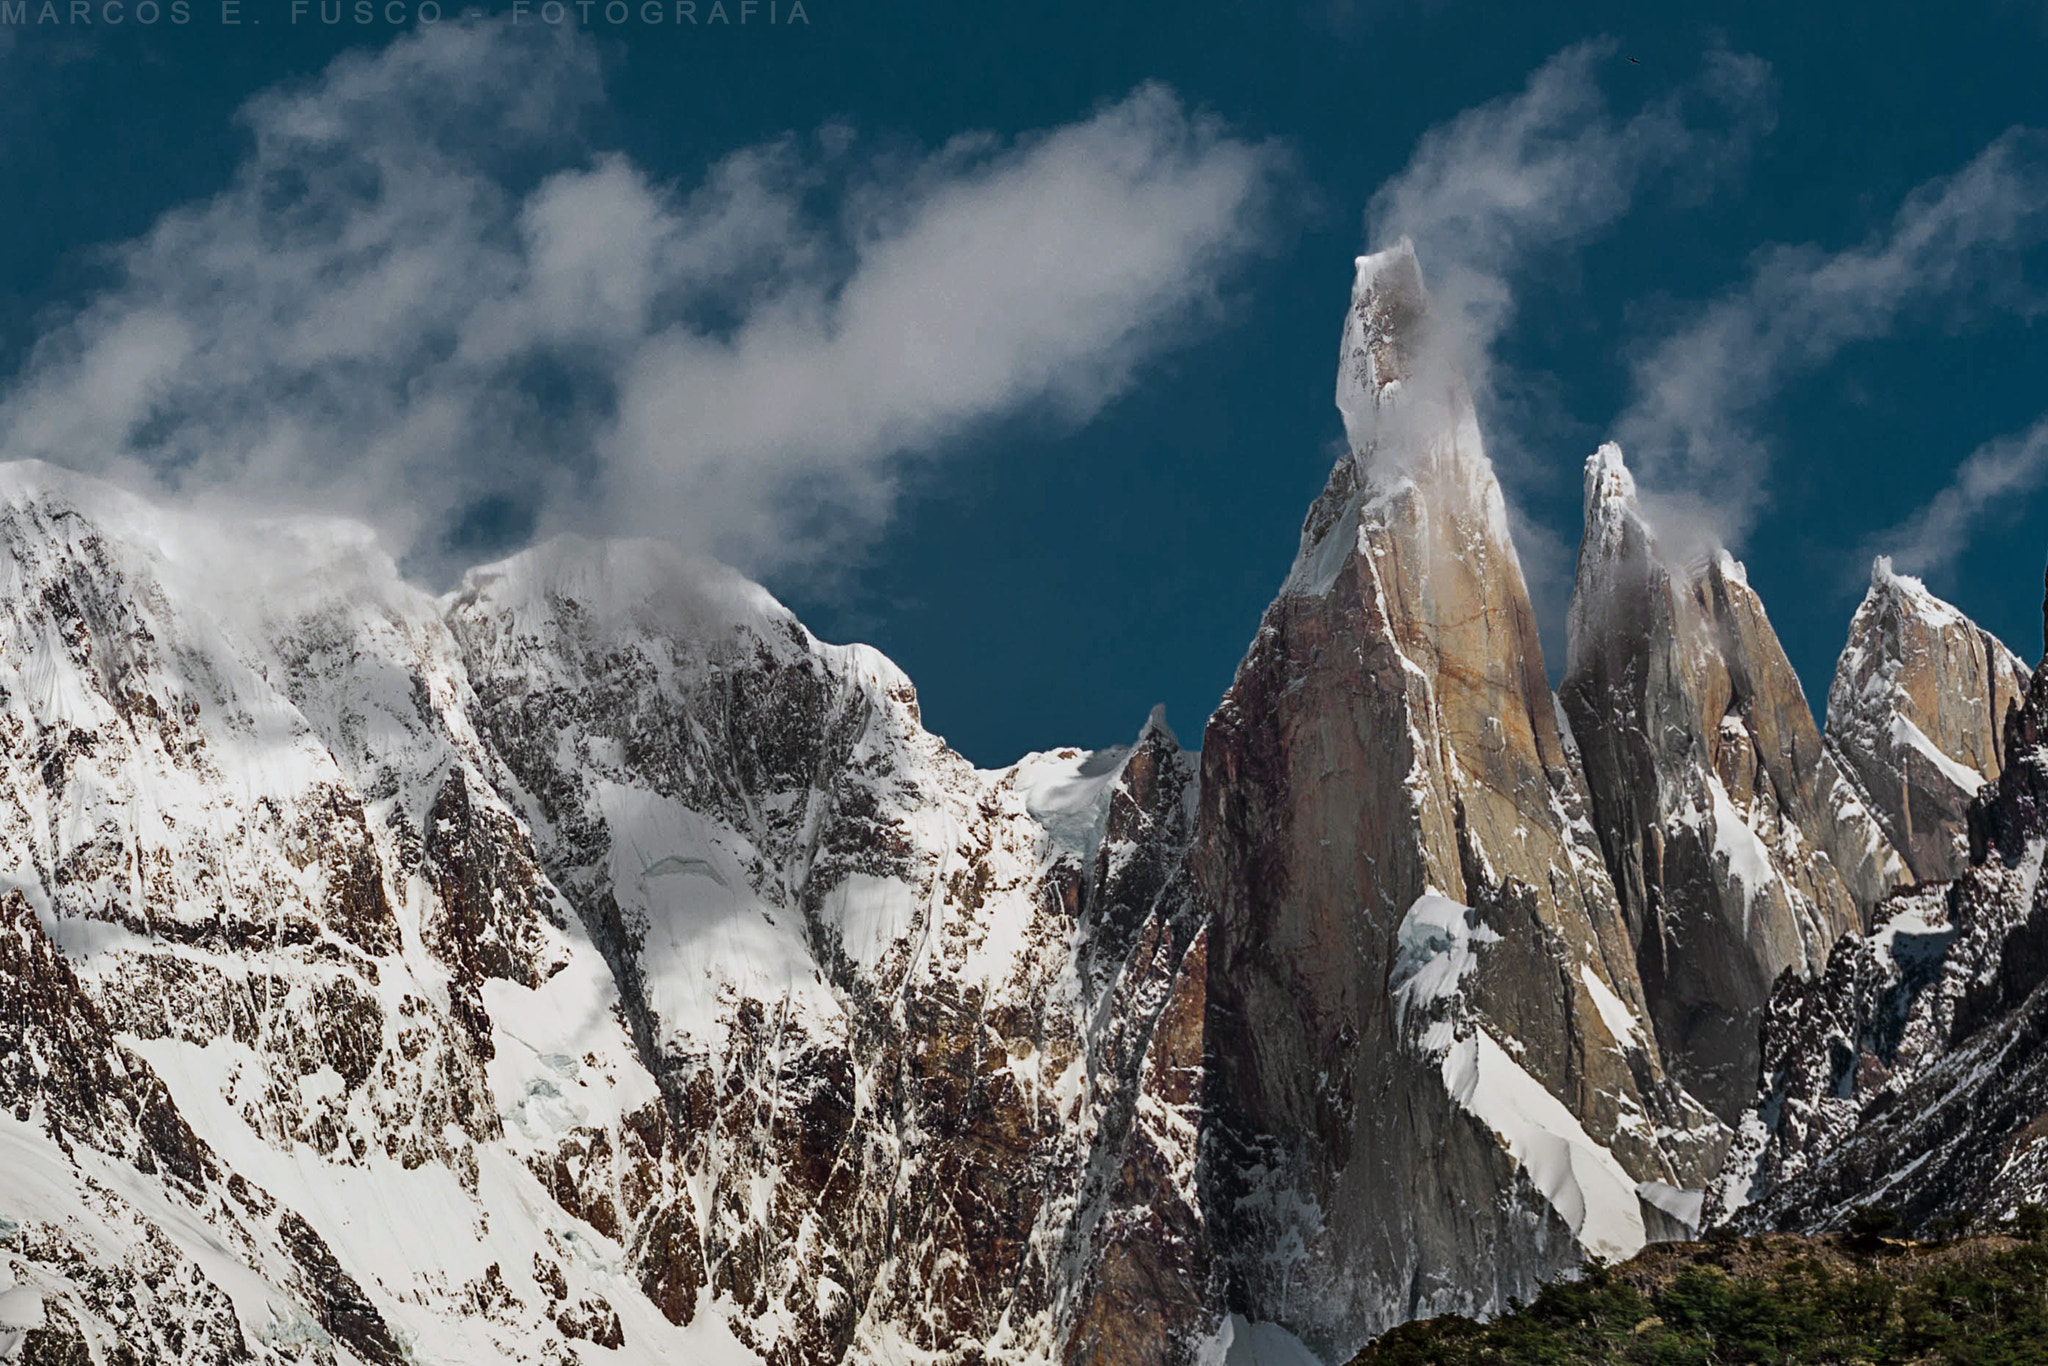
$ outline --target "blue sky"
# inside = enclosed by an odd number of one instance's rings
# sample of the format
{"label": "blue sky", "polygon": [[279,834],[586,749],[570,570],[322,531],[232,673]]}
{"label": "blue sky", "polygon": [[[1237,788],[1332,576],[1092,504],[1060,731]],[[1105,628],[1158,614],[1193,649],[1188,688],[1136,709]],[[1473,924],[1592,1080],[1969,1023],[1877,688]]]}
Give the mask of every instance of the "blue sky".
{"label": "blue sky", "polygon": [[291,22],[290,0],[243,0],[234,26],[196,0],[188,24],[113,25],[97,0],[93,22],[0,25],[0,376],[0,446],[195,495],[365,515],[429,582],[550,530],[668,535],[758,573],[827,638],[871,640],[918,681],[928,722],[981,764],[1056,744],[1127,740],[1156,701],[1192,744],[1280,580],[1339,437],[1331,375],[1353,255],[1408,230],[1434,288],[1455,305],[1552,648],[1561,628],[1584,456],[1618,434],[1674,527],[1733,542],[1819,708],[1871,552],[1893,549],[2028,659],[2037,655],[2048,404],[2048,149],[2048,6],[1680,6],[1419,4],[974,6],[807,0],[804,25],[647,23],[495,26]]}

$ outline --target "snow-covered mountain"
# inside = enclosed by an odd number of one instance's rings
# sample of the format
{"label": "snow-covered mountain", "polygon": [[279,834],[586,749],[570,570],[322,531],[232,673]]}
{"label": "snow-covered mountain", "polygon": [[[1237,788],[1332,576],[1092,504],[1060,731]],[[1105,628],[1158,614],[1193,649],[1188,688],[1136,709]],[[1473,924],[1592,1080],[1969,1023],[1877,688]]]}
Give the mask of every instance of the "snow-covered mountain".
{"label": "snow-covered mountain", "polygon": [[1873,561],[1870,589],[1857,611],[1829,693],[1826,742],[1918,882],[1950,881],[1969,867],[1966,811],[1981,787],[2000,776],[2003,723],[2026,694],[2031,672],[2008,648],[1911,577],[1894,573],[1888,558]]}
{"label": "snow-covered mountain", "polygon": [[977,772],[920,728],[910,684],[874,651],[820,645],[758,587],[654,545],[557,542],[478,572],[440,602],[404,584],[359,529],[310,523],[228,528],[164,512],[59,470],[17,465],[0,473],[0,689],[5,1024],[0,1024],[0,1197],[8,1274],[44,1294],[53,1333],[153,1360],[553,1361],[601,1350],[647,1361],[1052,1359],[1075,1340],[1129,1331],[1134,1308],[1176,1334],[1216,1335],[1210,1296],[1174,1310],[1128,1289],[1151,1263],[1203,1260],[1192,1178],[1201,945],[1173,883],[1191,807],[1192,764],[1157,721],[1130,751],[1040,754],[998,773]]}
{"label": "snow-covered mountain", "polygon": [[[1424,1313],[1492,1311],[1548,1279],[1730,1214],[1745,1220],[1836,1220],[1881,1171],[1914,1210],[1984,1209],[2026,1194],[2048,1091],[2028,1081],[2043,772],[2041,683],[1959,614],[1886,569],[1854,622],[1823,738],[1738,563],[1667,564],[1612,447],[1593,457],[1564,688],[1552,695],[1501,493],[1407,244],[1359,261],[1336,393],[1350,443],[1304,523],[1298,556],[1194,754],[1154,714],[1127,749],[1052,751],[978,771],[923,728],[912,683],[873,649],[820,643],[760,586],[659,543],[556,540],[476,571],[441,598],[405,583],[365,529],[326,520],[237,521],[166,509],[42,464],[0,465],[0,1360],[391,1363],[683,1361],[719,1366],[1209,1366],[1342,1360],[1384,1327]],[[1942,1195],[1942,1163],[1969,1174],[1965,1195]]]}

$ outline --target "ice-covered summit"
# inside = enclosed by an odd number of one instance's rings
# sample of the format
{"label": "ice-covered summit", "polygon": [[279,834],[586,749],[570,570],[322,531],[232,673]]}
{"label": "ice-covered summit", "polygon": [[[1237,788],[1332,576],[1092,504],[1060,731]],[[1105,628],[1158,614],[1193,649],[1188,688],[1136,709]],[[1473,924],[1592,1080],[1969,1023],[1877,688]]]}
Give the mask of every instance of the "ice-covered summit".
{"label": "ice-covered summit", "polygon": [[1367,480],[1386,487],[1409,475],[1424,483],[1462,484],[1462,498],[1487,516],[1500,497],[1484,448],[1467,382],[1447,335],[1434,317],[1414,246],[1405,238],[1390,248],[1357,258],[1351,300],[1342,331],[1335,397],[1351,450]]}
{"label": "ice-covered summit", "polygon": [[1485,450],[1466,380],[1436,332],[1414,247],[1405,238],[1393,247],[1357,259],[1352,296],[1341,334],[1335,399],[1347,433],[1347,448],[1305,520],[1297,556],[1283,592],[1323,594],[1365,528],[1404,523],[1434,561],[1465,560],[1474,573],[1515,579],[1514,592],[1524,591],[1501,488]]}
{"label": "ice-covered summit", "polygon": [[1586,506],[1591,509],[1605,509],[1614,504],[1632,505],[1636,497],[1636,482],[1626,463],[1621,447],[1616,442],[1605,442],[1586,460],[1584,476]]}

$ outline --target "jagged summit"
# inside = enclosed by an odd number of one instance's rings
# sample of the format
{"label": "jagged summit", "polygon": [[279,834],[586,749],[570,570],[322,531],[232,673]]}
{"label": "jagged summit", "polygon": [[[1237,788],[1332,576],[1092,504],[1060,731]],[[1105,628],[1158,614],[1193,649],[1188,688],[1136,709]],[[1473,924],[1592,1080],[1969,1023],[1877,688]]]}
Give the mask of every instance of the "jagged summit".
{"label": "jagged summit", "polygon": [[[1681,579],[1696,580],[1714,571],[1727,580],[1747,587],[1746,567],[1718,541],[1701,542],[1691,535],[1681,534],[1676,552],[1670,540],[1660,534],[1619,444],[1611,441],[1604,443],[1584,462],[1581,559],[1631,560],[1646,555],[1658,561],[1670,573]],[[1585,585],[1597,594],[1599,582]]]}
{"label": "jagged summit", "polygon": [[1585,527],[1569,619],[1568,663],[1559,695],[1584,761],[1595,821],[1652,998],[1658,1032],[1685,1083],[1728,1120],[1747,1102],[1756,1063],[1755,1023],[1773,981],[1786,968],[1810,973],[1833,942],[1898,881],[1896,856],[1824,748],[1789,662],[1739,564],[1723,551],[1694,566],[1674,569],[1661,555],[1619,448],[1608,444],[1586,462]]}
{"label": "jagged summit", "polygon": [[1200,812],[1189,875],[1209,927],[1208,1030],[1213,1067],[1208,1207],[1236,1313],[1283,1323],[1327,1359],[1345,1358],[1367,1336],[1418,1313],[1491,1311],[1591,1252],[1610,1257],[1685,1227],[1726,1132],[1668,1076],[1635,956],[1589,823],[1583,777],[1560,727],[1501,496],[1463,382],[1432,342],[1420,272],[1406,243],[1360,261],[1340,359],[1338,399],[1353,444],[1304,524],[1301,555],[1204,734]]}
{"label": "jagged summit", "polygon": [[[1408,474],[1432,483],[1454,478],[1470,485],[1465,493],[1473,508],[1493,517],[1491,503],[1500,502],[1464,375],[1431,314],[1428,295],[1412,243],[1405,238],[1392,247],[1357,259],[1351,301],[1342,331],[1335,398],[1351,450],[1367,480],[1385,486]],[[1505,538],[1504,507],[1499,515]]]}
{"label": "jagged summit", "polygon": [[[1501,489],[1486,452],[1464,376],[1433,334],[1426,291],[1413,245],[1404,239],[1394,247],[1357,259],[1353,290],[1340,341],[1335,401],[1345,424],[1348,446],[1304,522],[1300,545],[1283,593],[1324,593],[1354,547],[1360,528],[1409,518],[1434,562],[1470,557],[1478,574],[1511,577],[1520,596],[1527,598]],[[1400,507],[1412,500],[1428,514],[1416,518]]]}
{"label": "jagged summit", "polygon": [[[1610,617],[1651,601],[1639,595],[1617,604],[1614,593],[1651,575],[1658,557],[1654,539],[1639,507],[1635,482],[1618,445],[1609,441],[1598,448],[1585,462],[1583,477],[1583,532],[1577,579],[1568,610],[1566,677],[1591,667],[1576,652],[1595,650],[1611,628]],[[1601,566],[1597,572],[1587,572],[1588,562]]]}
{"label": "jagged summit", "polygon": [[[1818,977],[1780,982],[1766,1019],[1760,1089],[1714,1195],[1719,1214],[1747,1228],[1836,1229],[1879,1194],[1914,1229],[2009,1215],[2021,1204],[2048,1197],[2048,883],[2041,878],[2048,830],[2048,674],[2037,668],[1997,720],[2002,740],[1996,779],[1977,786],[1968,805],[1968,861],[1954,876],[1892,899],[1874,933],[1841,940]],[[1955,690],[1957,705],[1933,707],[1933,715],[1969,713],[1968,731],[1988,722],[1957,685],[1996,643],[1919,584],[1879,561],[1850,647],[1868,656],[1837,679],[1863,680],[1873,697],[1867,714],[1909,724],[1935,685]],[[1994,652],[1979,705],[2004,669]],[[1887,753],[1911,760],[1920,747],[1902,742]]]}
{"label": "jagged summit", "polygon": [[1826,739],[1918,882],[1954,879],[1968,866],[1965,814],[1980,788],[2000,776],[2005,721],[2025,696],[2031,671],[2004,645],[1913,577],[1897,574],[1887,556],[1873,560],[1869,590],[1854,615],[1827,699]]}
{"label": "jagged summit", "polygon": [[1616,442],[1605,442],[1586,460],[1584,476],[1584,501],[1588,509],[1603,510],[1611,504],[1633,505],[1636,495],[1636,485],[1632,472],[1628,469],[1621,447]]}
{"label": "jagged summit", "polygon": [[1933,626],[1944,627],[1964,618],[1958,610],[1929,591],[1920,578],[1896,572],[1891,556],[1877,555],[1872,559],[1867,599],[1882,602],[1896,601],[1910,605],[1910,610]]}

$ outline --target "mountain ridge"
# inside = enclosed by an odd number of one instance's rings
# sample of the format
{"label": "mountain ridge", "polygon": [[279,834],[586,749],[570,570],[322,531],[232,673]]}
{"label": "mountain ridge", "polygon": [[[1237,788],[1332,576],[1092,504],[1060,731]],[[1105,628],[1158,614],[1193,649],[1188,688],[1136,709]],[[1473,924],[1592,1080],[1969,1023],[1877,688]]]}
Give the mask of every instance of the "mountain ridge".
{"label": "mountain ridge", "polygon": [[[912,681],[875,649],[822,643],[760,585],[661,543],[555,539],[475,570],[438,597],[406,583],[366,530],[318,517],[225,524],[46,466],[0,466],[0,878],[0,1153],[0,1277],[44,1304],[25,1359],[386,1362],[686,1360],[783,1366],[1212,1366],[1279,1349],[1334,1363],[1405,1318],[1493,1314],[1585,1263],[1788,1208],[1857,1130],[1822,1094],[1841,1074],[1814,1039],[1860,1039],[1900,981],[1901,911],[1970,884],[1983,925],[2031,925],[2011,904],[2030,846],[2042,682],[1954,609],[1894,577],[1874,584],[1837,674],[1854,705],[1817,728],[1765,611],[1732,557],[1665,566],[1618,449],[1594,454],[1566,677],[1553,692],[1504,506],[1465,383],[1445,354],[1412,245],[1359,259],[1335,395],[1350,444],[1305,518],[1297,557],[1194,752],[1154,713],[1123,748],[1049,750],[979,770],[926,730]],[[2026,971],[2000,930],[1962,938],[1947,973]],[[1970,1027],[2008,1018],[1958,986]],[[1786,1096],[1829,1124],[1788,1135]],[[1914,1044],[1938,1067],[1949,1023]],[[1958,794],[1976,772],[2007,795]]]}

